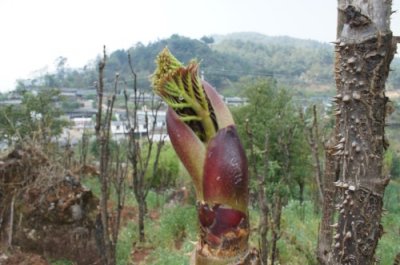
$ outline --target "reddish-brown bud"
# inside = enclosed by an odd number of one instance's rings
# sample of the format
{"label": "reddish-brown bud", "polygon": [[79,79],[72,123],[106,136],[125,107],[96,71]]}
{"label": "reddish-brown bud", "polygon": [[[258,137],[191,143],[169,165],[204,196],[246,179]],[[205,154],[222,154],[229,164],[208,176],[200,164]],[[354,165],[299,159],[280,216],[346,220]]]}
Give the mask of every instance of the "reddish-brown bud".
{"label": "reddish-brown bud", "polygon": [[234,124],[234,122],[231,113],[229,109],[215,89],[207,82],[203,80],[202,81],[202,85],[207,96],[214,111],[216,117],[216,121],[218,125],[218,128],[221,129]]}
{"label": "reddish-brown bud", "polygon": [[205,157],[205,146],[199,139],[190,127],[180,120],[177,114],[169,107],[166,115],[167,129],[171,142],[177,154],[185,167],[191,176],[193,180],[198,200],[202,200],[202,182],[203,168]]}
{"label": "reddish-brown bud", "polygon": [[214,138],[208,143],[205,161],[203,175],[203,186],[204,200],[209,204],[220,204],[243,212],[247,212],[248,194],[248,167],[245,153],[234,125],[229,126],[219,130]]}
{"label": "reddish-brown bud", "polygon": [[242,212],[233,209],[221,207],[221,205],[215,205],[211,208],[206,204],[201,204],[199,207],[199,217],[200,223],[202,227],[208,229],[214,235],[218,237],[222,234],[224,234],[230,231],[234,231],[238,229],[239,225],[246,220],[246,215]]}

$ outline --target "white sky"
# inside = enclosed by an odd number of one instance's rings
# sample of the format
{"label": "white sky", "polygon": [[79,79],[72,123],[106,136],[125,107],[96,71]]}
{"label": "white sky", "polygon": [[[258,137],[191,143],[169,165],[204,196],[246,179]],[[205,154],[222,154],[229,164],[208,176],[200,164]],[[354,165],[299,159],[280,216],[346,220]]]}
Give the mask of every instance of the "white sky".
{"label": "white sky", "polygon": [[[172,0],[0,0],[0,92],[14,89],[16,78],[29,78],[34,72],[53,64],[56,58],[60,56],[67,57],[69,67],[81,67],[101,53],[105,44],[109,53],[117,49],[126,49],[138,42],[146,43],[168,37],[174,33],[193,38],[200,38],[205,35],[218,34],[246,31],[253,31],[272,36],[283,35],[326,42],[334,41],[336,33],[337,1],[332,0]],[[400,14],[394,14],[392,18],[392,29],[397,36],[400,31]],[[393,0],[393,10],[399,10],[400,0]]]}

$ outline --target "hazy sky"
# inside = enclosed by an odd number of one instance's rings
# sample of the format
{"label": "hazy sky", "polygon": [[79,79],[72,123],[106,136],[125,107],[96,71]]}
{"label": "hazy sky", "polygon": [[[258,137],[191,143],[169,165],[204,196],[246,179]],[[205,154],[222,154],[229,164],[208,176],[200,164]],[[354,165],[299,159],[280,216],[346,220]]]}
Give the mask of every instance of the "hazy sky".
{"label": "hazy sky", "polygon": [[[334,41],[336,33],[337,0],[171,0],[0,0],[0,92],[14,89],[16,78],[28,78],[41,69],[54,64],[55,59],[60,56],[67,57],[69,67],[82,67],[102,52],[102,46],[106,45],[109,53],[117,49],[126,49],[138,42],[146,43],[168,37],[174,33],[193,38],[200,38],[205,35],[218,34],[246,31],[253,31],[272,36],[283,35],[326,42]],[[392,30],[397,34],[400,30],[400,13],[392,16]],[[393,0],[393,11],[400,8],[400,0]]]}

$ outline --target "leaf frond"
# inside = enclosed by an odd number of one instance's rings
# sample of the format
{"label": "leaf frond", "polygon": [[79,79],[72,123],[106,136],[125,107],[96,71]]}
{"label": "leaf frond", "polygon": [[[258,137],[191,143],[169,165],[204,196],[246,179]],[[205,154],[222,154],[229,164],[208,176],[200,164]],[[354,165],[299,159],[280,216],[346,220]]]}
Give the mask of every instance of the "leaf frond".
{"label": "leaf frond", "polygon": [[215,134],[218,129],[216,125],[214,111],[206,95],[205,91],[198,73],[198,63],[193,61],[185,68],[168,50],[164,49],[157,58],[157,68],[153,80],[154,91],[177,113],[181,120],[185,122],[196,134],[201,136],[201,141],[208,142]]}

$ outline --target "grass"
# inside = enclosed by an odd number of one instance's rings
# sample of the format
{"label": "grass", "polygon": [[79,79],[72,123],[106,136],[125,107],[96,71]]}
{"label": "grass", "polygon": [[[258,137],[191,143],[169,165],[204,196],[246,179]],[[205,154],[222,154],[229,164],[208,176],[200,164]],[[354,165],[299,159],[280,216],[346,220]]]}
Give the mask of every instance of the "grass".
{"label": "grass", "polygon": [[135,222],[128,222],[128,223],[125,227],[121,228],[119,235],[119,239],[117,243],[117,251],[116,256],[117,264],[129,264],[129,263],[131,259],[131,255],[132,247],[134,242],[137,241],[137,226]]}
{"label": "grass", "polygon": [[284,208],[282,216],[282,229],[283,233],[282,238],[278,244],[280,256],[282,264],[310,264],[308,265],[316,264],[315,256],[314,252],[315,252],[318,235],[318,226],[320,219],[320,217],[314,213],[313,204],[308,201],[301,204],[297,201],[290,201],[288,205]]}
{"label": "grass", "polygon": [[377,252],[377,256],[380,260],[380,264],[393,264],[394,259],[396,254],[400,252],[400,221],[400,184],[399,180],[392,180],[388,186],[385,192],[384,202],[384,206],[387,211],[382,218],[382,224],[384,228],[384,233],[378,245]]}
{"label": "grass", "polygon": [[150,260],[153,260],[152,263],[148,263],[146,264],[163,265],[177,265],[175,264],[184,265],[189,265],[189,260],[193,245],[186,243],[185,245],[185,249],[188,249],[187,250],[186,254],[184,251],[172,251],[172,252],[168,249],[157,248],[150,256]]}
{"label": "grass", "polygon": [[[145,219],[145,233],[147,241],[144,245],[138,242],[137,224],[133,221],[129,221],[127,225],[121,229],[117,249],[117,264],[125,265],[131,262],[132,245],[142,248],[155,248],[147,259],[152,261],[144,264],[185,264],[189,262],[189,256],[185,254],[192,252],[191,251],[194,245],[190,241],[196,241],[197,231],[197,215],[195,207],[190,205],[180,206],[182,205],[166,206],[165,201],[165,196],[158,194],[154,191],[150,191],[146,199],[149,211],[156,209],[162,213],[158,220]],[[85,186],[91,189],[96,196],[100,196],[101,193],[97,178],[86,178],[81,181]],[[127,189],[125,205],[133,207],[138,207],[131,189]],[[176,244],[180,244],[180,249],[176,249]],[[111,199],[114,195],[112,189],[111,194]],[[61,263],[56,265],[65,265]]]}
{"label": "grass", "polygon": [[[182,264],[189,264],[190,255],[194,248],[194,243],[197,239],[198,226],[196,209],[194,205],[169,205],[165,203],[165,197],[154,192],[150,192],[147,199],[149,210],[156,210],[160,212],[159,219],[152,220],[146,217],[145,228],[147,242],[141,245],[137,243],[137,224],[131,220],[121,231],[117,248],[117,265],[131,264],[132,245],[152,250],[141,264],[169,265]],[[278,243],[280,264],[293,265],[310,265],[317,264],[315,257],[315,251],[318,234],[318,228],[321,216],[314,214],[313,204],[307,200],[302,205],[297,201],[291,201],[284,208],[282,212],[282,236]],[[400,217],[400,181],[391,181],[386,191],[384,200],[387,211],[382,220],[385,232],[378,245],[377,256],[380,260],[380,264],[392,264],[396,254],[400,252],[400,225],[399,221]],[[258,247],[257,225],[259,216],[257,209],[249,209],[252,232],[250,239],[250,245]],[[96,178],[84,180],[85,185],[91,188],[96,195],[99,191]],[[128,192],[126,205],[132,206],[136,205],[133,194]],[[65,259],[52,262],[52,265],[68,265],[73,264]]]}
{"label": "grass", "polygon": [[156,236],[152,239],[159,247],[169,248],[180,241],[182,242],[188,239],[195,241],[197,233],[197,214],[196,210],[194,206],[177,206],[168,209],[167,208],[159,220],[159,228],[156,232]]}
{"label": "grass", "polygon": [[63,260],[59,260],[53,261],[52,260],[51,265],[74,265],[74,263],[73,262],[68,260],[62,259]]}

